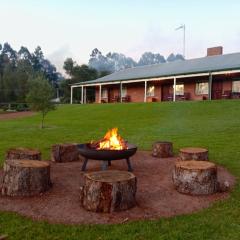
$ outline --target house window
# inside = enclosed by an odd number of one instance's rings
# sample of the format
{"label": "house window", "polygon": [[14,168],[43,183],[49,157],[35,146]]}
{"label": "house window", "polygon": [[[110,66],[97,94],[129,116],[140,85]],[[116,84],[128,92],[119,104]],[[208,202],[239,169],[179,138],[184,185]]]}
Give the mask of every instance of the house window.
{"label": "house window", "polygon": [[101,97],[104,98],[108,98],[108,92],[107,88],[102,88]]}
{"label": "house window", "polygon": [[184,84],[177,84],[176,87],[176,95],[184,95]]}
{"label": "house window", "polygon": [[126,97],[127,95],[127,88],[126,87],[122,87],[122,97]]}
{"label": "house window", "polygon": [[232,84],[232,92],[235,93],[240,93],[240,80],[236,80],[238,81],[233,81]]}
{"label": "house window", "polygon": [[197,84],[196,82],[196,87],[195,91],[196,95],[208,94],[209,89],[207,88],[209,87],[208,82],[198,82]]}
{"label": "house window", "polygon": [[154,93],[155,87],[154,86],[148,86],[147,91],[147,95],[148,97],[152,97],[156,94]]}

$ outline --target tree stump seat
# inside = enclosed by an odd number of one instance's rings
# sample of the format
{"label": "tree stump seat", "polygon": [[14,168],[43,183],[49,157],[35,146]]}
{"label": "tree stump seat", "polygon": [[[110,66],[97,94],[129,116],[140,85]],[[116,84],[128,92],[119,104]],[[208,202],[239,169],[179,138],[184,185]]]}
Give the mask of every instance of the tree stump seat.
{"label": "tree stump seat", "polygon": [[199,161],[192,160],[188,161],[177,161],[174,168],[172,177],[173,181],[175,187],[178,192],[193,195],[206,195],[215,193],[218,189],[217,174],[217,168],[215,164],[207,161]]}
{"label": "tree stump seat", "polygon": [[33,196],[46,191],[50,189],[51,185],[50,174],[50,165],[48,162],[35,160],[36,161],[19,159],[17,160],[6,160],[4,164],[3,170],[4,170],[3,174],[3,178],[1,191],[2,195],[13,196]]}
{"label": "tree stump seat", "polygon": [[13,148],[9,149],[6,153],[6,160],[15,159],[15,160],[18,159],[37,160],[41,160],[41,152],[38,150],[37,149],[23,148],[19,147],[21,148]]}
{"label": "tree stump seat", "polygon": [[153,157],[164,158],[173,157],[173,146],[172,142],[162,141],[158,141],[154,143],[152,149],[152,155]]}
{"label": "tree stump seat", "polygon": [[179,154],[180,160],[184,160],[182,161],[189,160],[194,160],[207,161],[208,159],[208,150],[204,148],[188,147],[189,148],[184,148],[180,149]]}
{"label": "tree stump seat", "polygon": [[61,163],[62,162],[68,162],[77,161],[80,159],[79,156],[79,152],[78,147],[76,143],[67,143],[65,144],[56,144],[52,146],[51,156],[51,160],[55,162]]}
{"label": "tree stump seat", "polygon": [[95,212],[103,212],[107,213],[112,212],[125,210],[133,207],[136,205],[136,201],[135,197],[137,189],[137,180],[134,174],[126,171],[109,170],[107,171],[103,171],[88,173],[84,175],[85,180],[85,184],[81,189],[81,196],[80,201],[82,206],[87,210]]}

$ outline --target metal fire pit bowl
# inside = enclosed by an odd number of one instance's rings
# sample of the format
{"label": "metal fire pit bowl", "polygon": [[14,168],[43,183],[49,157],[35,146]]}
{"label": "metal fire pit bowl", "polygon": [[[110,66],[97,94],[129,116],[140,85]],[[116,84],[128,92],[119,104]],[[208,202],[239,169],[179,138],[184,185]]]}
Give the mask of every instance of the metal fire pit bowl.
{"label": "metal fire pit bowl", "polygon": [[102,170],[106,170],[107,166],[111,166],[111,161],[116,160],[120,160],[125,159],[127,163],[128,167],[128,171],[133,171],[130,161],[130,157],[134,155],[135,154],[137,150],[137,146],[127,143],[127,149],[119,150],[108,150],[102,149],[98,150],[93,148],[91,148],[89,143],[85,143],[87,144],[79,144],[78,146],[79,152],[85,159],[85,160],[82,167],[82,171],[86,170],[87,163],[89,159],[103,161],[102,164]]}

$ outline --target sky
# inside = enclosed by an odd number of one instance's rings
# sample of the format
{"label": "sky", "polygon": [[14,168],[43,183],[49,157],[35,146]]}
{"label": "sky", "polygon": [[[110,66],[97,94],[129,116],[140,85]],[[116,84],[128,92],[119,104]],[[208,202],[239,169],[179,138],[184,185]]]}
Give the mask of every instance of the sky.
{"label": "sky", "polygon": [[199,1],[181,0],[70,0],[0,0],[0,43],[8,42],[15,49],[25,46],[32,51],[39,45],[42,49],[46,57],[54,63],[59,71],[62,71],[63,62],[67,57],[71,57],[79,64],[88,63],[89,55],[94,48],[98,48],[103,54],[110,52],[118,52],[138,60],[143,52],[149,51],[162,54],[166,57],[171,53],[182,53],[183,45],[183,31],[174,29],[182,24],[186,25],[186,59],[206,56],[206,48],[221,45],[224,49],[224,53],[240,52],[240,22],[239,18],[240,0],[203,0]]}

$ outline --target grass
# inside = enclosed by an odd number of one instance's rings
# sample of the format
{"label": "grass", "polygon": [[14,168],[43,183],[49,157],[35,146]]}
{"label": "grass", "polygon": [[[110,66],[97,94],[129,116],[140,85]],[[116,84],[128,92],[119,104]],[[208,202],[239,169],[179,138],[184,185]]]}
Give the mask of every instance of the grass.
{"label": "grass", "polygon": [[[38,128],[40,121],[39,115],[22,119],[4,121],[0,121],[0,165],[2,165],[6,148],[20,146],[40,148],[45,159],[50,159],[50,146],[55,143],[64,142],[84,142],[102,137],[108,128],[118,126],[122,136],[132,142],[137,144],[140,149],[150,150],[152,142],[156,140],[169,140],[174,142],[175,153],[180,147],[189,146],[201,146],[209,148],[211,160],[224,166],[239,179],[240,175],[240,101],[236,100],[224,101],[183,102],[171,103],[127,104],[83,105],[61,106],[56,111],[49,113],[46,119],[47,128],[42,130]],[[95,239],[103,240],[111,239],[179,239],[192,239],[196,240],[205,239],[240,239],[240,187],[239,180],[229,199],[214,204],[209,208],[191,215],[179,216],[172,218],[163,218],[156,221],[140,221],[120,225],[68,226],[57,224],[50,224],[46,222],[36,222],[13,213],[0,212],[0,234],[8,234],[11,239]]]}

